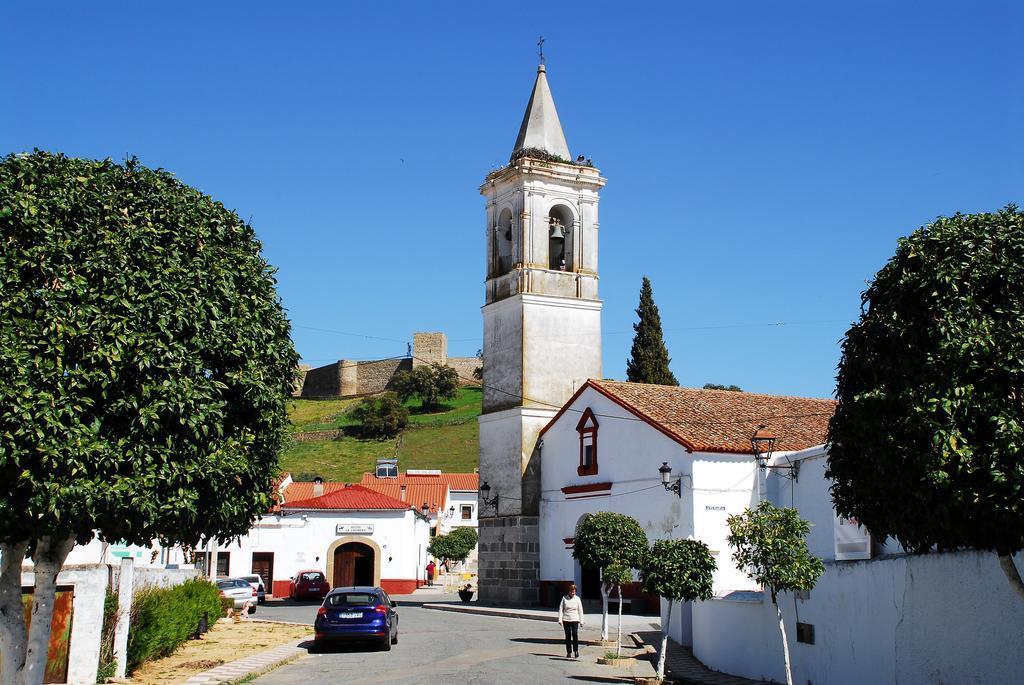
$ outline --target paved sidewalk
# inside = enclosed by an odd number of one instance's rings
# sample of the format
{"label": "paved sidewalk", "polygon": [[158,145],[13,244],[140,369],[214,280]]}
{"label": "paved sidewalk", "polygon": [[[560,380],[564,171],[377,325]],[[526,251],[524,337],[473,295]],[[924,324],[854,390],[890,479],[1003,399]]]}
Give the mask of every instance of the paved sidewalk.
{"label": "paved sidewalk", "polygon": [[184,681],[184,685],[212,685],[236,682],[245,678],[263,673],[298,657],[307,654],[307,650],[298,646],[307,639],[303,639],[291,644],[285,645],[228,663],[195,675]]}
{"label": "paved sidewalk", "polygon": [[[686,685],[761,685],[767,681],[756,681],[711,670],[694,657],[691,650],[680,645],[670,638],[668,642],[665,669],[667,679]],[[641,631],[634,633],[636,639],[653,651],[652,662],[656,668],[658,656],[657,652],[661,644],[661,631]]]}

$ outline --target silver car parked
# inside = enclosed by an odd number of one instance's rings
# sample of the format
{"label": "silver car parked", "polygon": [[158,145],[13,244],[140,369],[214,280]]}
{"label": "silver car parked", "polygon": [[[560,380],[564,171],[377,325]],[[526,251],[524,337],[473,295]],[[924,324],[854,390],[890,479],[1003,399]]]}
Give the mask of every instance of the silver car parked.
{"label": "silver car parked", "polygon": [[257,594],[258,603],[261,604],[265,603],[266,599],[266,592],[264,583],[260,575],[256,574],[251,574],[247,575],[241,575],[240,578],[248,582],[256,590]]}
{"label": "silver car parked", "polygon": [[220,591],[220,596],[234,600],[234,609],[241,609],[248,606],[248,613],[255,613],[257,601],[257,590],[245,580],[238,578],[221,578],[216,581],[217,586]]}

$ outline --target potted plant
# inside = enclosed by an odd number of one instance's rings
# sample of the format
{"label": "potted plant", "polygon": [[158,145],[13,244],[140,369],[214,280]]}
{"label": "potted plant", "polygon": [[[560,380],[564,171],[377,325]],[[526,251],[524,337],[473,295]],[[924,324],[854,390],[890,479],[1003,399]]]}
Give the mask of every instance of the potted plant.
{"label": "potted plant", "polygon": [[471,587],[471,584],[467,583],[466,585],[458,590],[458,594],[462,602],[467,602],[471,601],[474,593]]}

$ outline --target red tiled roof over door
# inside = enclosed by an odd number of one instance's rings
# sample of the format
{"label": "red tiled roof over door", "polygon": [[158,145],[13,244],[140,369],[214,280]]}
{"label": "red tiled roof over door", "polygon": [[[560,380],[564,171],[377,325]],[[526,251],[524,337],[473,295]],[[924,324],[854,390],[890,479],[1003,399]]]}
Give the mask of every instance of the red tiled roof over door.
{"label": "red tiled roof over door", "polygon": [[[286,502],[303,500],[315,497],[314,492],[314,482],[293,482],[286,487],[284,497]],[[329,494],[345,487],[346,483],[325,481],[323,484],[323,494]]]}
{"label": "red tiled roof over door", "polygon": [[792,397],[720,390],[708,390],[626,382],[590,380],[584,387],[591,387],[638,415],[692,451],[704,452],[752,453],[750,436],[763,423],[778,437],[775,448],[779,452],[801,450],[825,442],[829,419],[835,411],[835,400]]}
{"label": "red tiled roof over door", "polygon": [[282,505],[282,509],[329,510],[406,510],[410,508],[410,504],[358,485],[351,485],[337,484],[343,486],[320,497],[295,501],[287,501]]}

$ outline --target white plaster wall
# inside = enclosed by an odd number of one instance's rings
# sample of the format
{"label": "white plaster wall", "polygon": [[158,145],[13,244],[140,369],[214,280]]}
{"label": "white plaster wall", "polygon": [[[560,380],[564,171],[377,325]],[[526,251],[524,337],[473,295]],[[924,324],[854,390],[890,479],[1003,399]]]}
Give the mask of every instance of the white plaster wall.
{"label": "white plaster wall", "polygon": [[[506,410],[482,415],[478,418],[479,428],[479,462],[481,486],[486,482],[491,487],[490,498],[499,495],[498,508],[500,514],[519,513],[521,505],[521,487],[523,468],[521,406]],[[478,504],[479,516],[494,516],[496,512],[494,506],[486,505],[480,500]]]}
{"label": "white plaster wall", "polygon": [[[73,613],[69,654],[68,683],[75,685],[96,683],[98,669],[104,604],[109,575],[108,567],[100,565],[65,565],[59,574],[57,580],[57,586],[74,585]],[[23,569],[21,581],[23,586],[34,586],[34,573]]]}
{"label": "white plaster wall", "polygon": [[482,308],[484,334],[483,347],[483,372],[484,382],[483,411],[488,412],[520,404],[522,392],[523,362],[522,349],[523,342],[522,307],[521,297],[513,296],[490,304]]}
{"label": "white plaster wall", "polygon": [[[410,511],[312,511],[290,512],[284,516],[267,516],[260,520],[247,535],[229,545],[219,547],[218,551],[230,552],[229,575],[235,576],[252,573],[252,552],[274,552],[274,580],[286,580],[298,571],[309,568],[326,570],[328,548],[335,541],[350,534],[335,534],[337,524],[354,525],[370,524],[374,526],[373,534],[363,535],[378,545],[381,550],[381,579],[416,579],[425,565],[425,552],[429,537],[429,525]],[[308,520],[301,520],[304,513]]]}
{"label": "white plaster wall", "polygon": [[596,301],[523,294],[524,366],[524,404],[544,403],[553,408],[561,407],[588,378],[601,378],[601,344],[600,325],[601,303]]}

